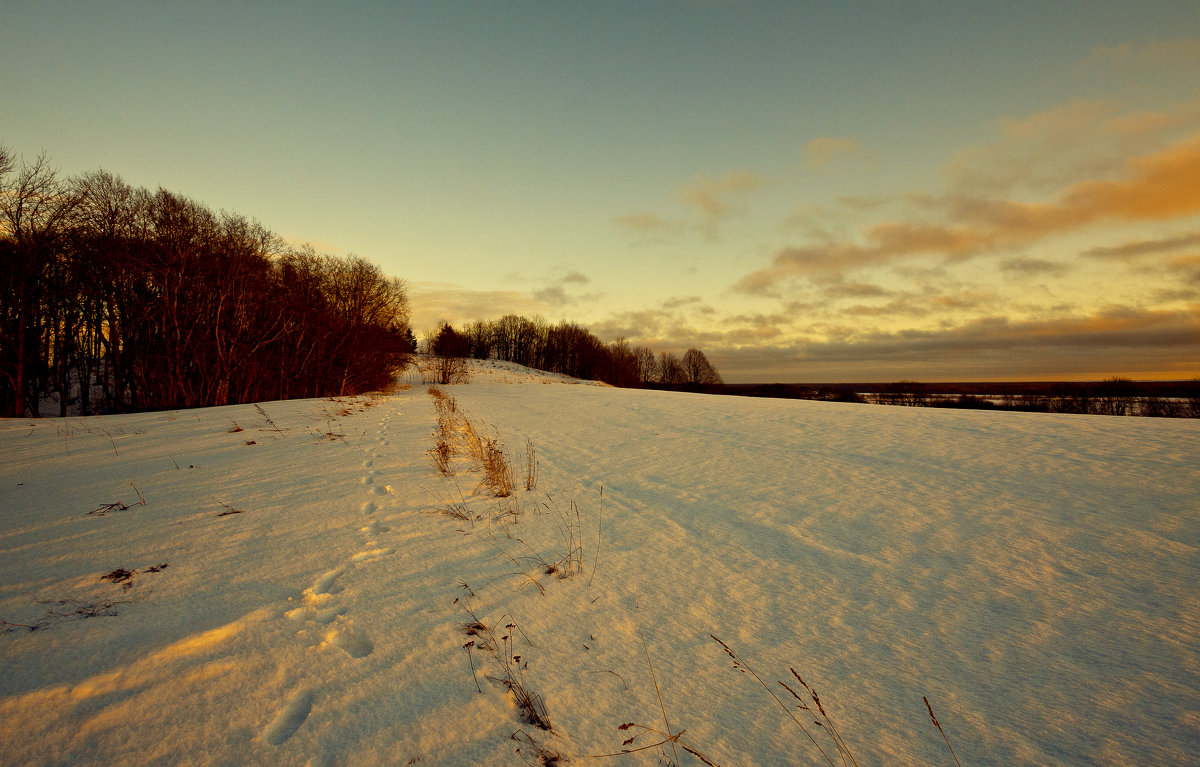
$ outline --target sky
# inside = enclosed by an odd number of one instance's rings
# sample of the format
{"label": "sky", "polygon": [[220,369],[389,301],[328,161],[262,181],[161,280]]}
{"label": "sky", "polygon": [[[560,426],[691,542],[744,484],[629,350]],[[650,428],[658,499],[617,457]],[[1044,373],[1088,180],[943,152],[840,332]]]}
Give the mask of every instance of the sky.
{"label": "sky", "polygon": [[415,330],[516,314],[582,323],[607,342],[621,337],[663,352],[702,348],[728,381],[1044,380],[1105,378],[1184,379],[1200,376],[1200,12],[1193,2],[785,2],[654,0],[618,2],[81,3],[2,0],[0,144],[27,160],[42,152],[67,176],[103,168],[138,186],[167,189],[258,220],[293,244],[364,257],[408,283]]}

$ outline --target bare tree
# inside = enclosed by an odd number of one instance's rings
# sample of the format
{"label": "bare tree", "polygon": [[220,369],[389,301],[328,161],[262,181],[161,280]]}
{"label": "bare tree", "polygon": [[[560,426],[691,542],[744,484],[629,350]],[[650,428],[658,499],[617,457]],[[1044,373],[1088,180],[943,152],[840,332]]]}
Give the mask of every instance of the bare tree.
{"label": "bare tree", "polygon": [[435,359],[435,374],[437,383],[446,385],[467,382],[469,375],[465,360],[470,348],[470,340],[455,330],[449,323],[442,321],[437,332],[430,337],[429,350]]}
{"label": "bare tree", "polygon": [[103,170],[63,182],[43,155],[19,168],[8,149],[0,146],[0,414],[36,413],[39,397],[57,391],[62,415],[77,388],[82,412],[91,411],[89,393],[93,380],[101,387],[103,408],[113,410],[199,406],[265,399],[361,392],[389,385],[412,351],[405,285],[364,260],[316,255],[311,248],[292,252],[259,223],[234,213],[218,213],[173,191],[136,189]]}
{"label": "bare tree", "polygon": [[667,352],[661,352],[658,358],[658,372],[657,379],[658,383],[668,386],[677,386],[687,382],[682,364],[674,354]]}
{"label": "bare tree", "polygon": [[[23,163],[14,181],[0,180],[0,221],[7,244],[0,252],[2,276],[0,287],[0,371],[6,380],[9,415],[16,416],[38,412],[38,396],[49,384],[51,355],[49,348],[57,340],[74,331],[74,327],[62,327],[63,322],[70,324],[74,318],[55,314],[63,298],[54,294],[66,289],[65,270],[62,263],[63,244],[74,202],[69,186],[62,180],[43,152],[31,163]],[[16,165],[6,149],[0,161],[0,178],[8,176]]]}
{"label": "bare tree", "polygon": [[609,369],[604,379],[608,383],[614,386],[629,388],[638,386],[641,382],[637,353],[624,337],[619,337],[608,347],[609,355]]}
{"label": "bare tree", "polygon": [[1096,414],[1122,416],[1135,414],[1138,392],[1136,384],[1128,378],[1112,377],[1100,383],[1096,388],[1096,395],[1092,409]]}
{"label": "bare tree", "polygon": [[687,383],[693,386],[716,385],[722,384],[723,380],[715,368],[710,363],[703,352],[694,348],[689,348],[685,353],[682,360],[682,365],[685,379]]}

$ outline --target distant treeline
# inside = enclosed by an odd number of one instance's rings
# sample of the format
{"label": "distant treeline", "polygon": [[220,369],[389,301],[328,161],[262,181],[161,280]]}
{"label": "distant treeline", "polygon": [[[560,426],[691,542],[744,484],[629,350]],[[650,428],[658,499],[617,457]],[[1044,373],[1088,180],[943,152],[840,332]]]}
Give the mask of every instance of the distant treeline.
{"label": "distant treeline", "polygon": [[260,224],[235,213],[217,212],[176,193],[135,188],[104,170],[62,179],[43,157],[19,164],[8,150],[0,146],[0,415],[38,414],[40,400],[57,394],[59,413],[66,416],[70,403],[83,413],[193,407],[277,399],[354,393],[387,386],[413,350],[405,285],[361,258],[319,255],[310,248],[292,249]]}
{"label": "distant treeline", "polygon": [[1008,410],[1029,412],[1200,418],[1200,380],[1184,381],[1134,381],[1125,378],[1115,377],[1103,381],[1081,382],[1020,382],[923,383],[912,381],[881,383],[795,384],[736,384],[704,388],[706,392],[717,394],[880,404],[897,406]]}
{"label": "distant treeline", "polygon": [[[551,324],[539,317],[531,318],[508,314],[498,320],[473,322],[457,330],[445,322],[426,339],[427,351],[447,360],[456,358],[499,359],[537,369],[587,380],[598,380],[620,387],[638,387],[653,384],[690,388],[722,384],[721,376],[702,351],[692,348],[679,357],[670,352],[655,353],[648,347],[629,344],[624,338],[606,345],[582,325],[566,322]],[[442,366],[443,375],[452,375],[451,367]]]}

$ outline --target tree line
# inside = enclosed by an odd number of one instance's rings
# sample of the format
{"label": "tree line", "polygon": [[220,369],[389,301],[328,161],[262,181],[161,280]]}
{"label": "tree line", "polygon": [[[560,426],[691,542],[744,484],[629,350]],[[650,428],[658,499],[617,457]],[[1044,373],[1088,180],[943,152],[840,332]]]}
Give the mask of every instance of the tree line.
{"label": "tree line", "polygon": [[103,170],[64,179],[43,156],[20,164],[8,149],[0,145],[0,416],[37,415],[41,400],[56,395],[60,416],[74,403],[81,414],[195,407],[290,398],[350,394],[387,387],[413,350],[405,284],[360,257],[320,255],[310,247],[292,248],[258,222],[235,213],[218,212],[175,192],[134,187]]}
{"label": "tree line", "polygon": [[1121,377],[1111,377],[1102,381],[1056,382],[980,382],[934,383],[903,381],[883,383],[797,384],[736,384],[710,389],[711,393],[762,397],[816,400],[901,406],[1123,416],[1200,418],[1200,379],[1185,381],[1135,381]]}
{"label": "tree line", "polygon": [[[702,351],[691,347],[680,357],[671,352],[654,352],[649,347],[631,344],[622,337],[607,345],[585,327],[571,322],[550,323],[539,317],[530,318],[510,314],[495,320],[478,320],[457,329],[445,321],[425,338],[427,351],[448,362],[455,359],[499,359],[537,369],[587,380],[596,380],[620,387],[659,386],[669,388],[696,388],[723,383],[721,376]],[[448,364],[438,366],[442,373],[453,376],[453,367]]]}

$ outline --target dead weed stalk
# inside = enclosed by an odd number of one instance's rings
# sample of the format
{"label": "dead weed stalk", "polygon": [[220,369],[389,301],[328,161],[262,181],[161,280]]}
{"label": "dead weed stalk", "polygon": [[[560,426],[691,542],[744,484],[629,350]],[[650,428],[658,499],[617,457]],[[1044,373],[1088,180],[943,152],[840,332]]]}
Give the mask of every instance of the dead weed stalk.
{"label": "dead weed stalk", "polygon": [[502,444],[498,438],[477,438],[480,443],[480,465],[484,474],[484,478],[481,484],[487,487],[493,496],[501,499],[512,495],[515,484],[512,468]]}
{"label": "dead weed stalk", "polygon": [[87,512],[87,515],[102,516],[112,511],[123,511],[138,506],[146,506],[146,501],[136,486],[130,481],[130,485],[134,490],[139,500],[133,503],[127,504],[121,500],[103,505],[91,511]]}
{"label": "dead weed stalk", "polygon": [[[621,750],[613,753],[591,755],[590,758],[604,758],[615,757],[661,747],[669,743],[673,759],[672,765],[680,765],[677,746],[711,767],[719,767],[716,763],[696,749],[684,743],[681,739],[687,729],[673,732],[665,708],[644,635],[639,631],[640,638],[660,709],[663,729],[634,722],[627,722],[618,726],[618,730],[624,732],[633,730],[635,734],[623,741]],[[650,733],[659,739],[653,743],[631,748],[641,736]]]}
{"label": "dead weed stalk", "polygon": [[943,729],[933,711],[930,703],[927,697],[923,695],[923,700],[925,704],[931,720],[933,724],[941,734],[956,764],[961,767],[961,764]]}
{"label": "dead weed stalk", "polygon": [[[791,684],[781,680],[777,682],[795,701],[794,709],[803,712],[812,719],[812,724],[824,731],[832,742],[843,767],[858,767],[858,763],[815,689],[808,684],[794,668],[789,668],[790,674],[803,693]],[[835,762],[821,746],[793,711],[731,647],[710,633],[711,638],[719,644],[734,662],[734,668],[753,677],[800,728],[818,750],[828,765],[836,767]],[[962,766],[927,697],[922,696],[931,721],[941,735],[956,765]]]}
{"label": "dead weed stalk", "polygon": [[547,494],[547,502],[541,505],[551,512],[560,536],[565,553],[547,570],[547,574],[556,574],[560,578],[568,578],[583,572],[583,561],[584,551],[579,510],[577,505],[573,500],[566,511],[562,510],[551,496]]}
{"label": "dead weed stalk", "polygon": [[526,470],[525,475],[524,487],[526,491],[532,491],[537,486],[539,464],[538,465],[533,444],[531,440],[527,439],[525,447]]}
{"label": "dead weed stalk", "polygon": [[281,429],[258,403],[255,403],[254,407],[263,418],[269,428],[274,431],[280,434],[283,434],[283,429]]}
{"label": "dead weed stalk", "polygon": [[[787,714],[816,748],[828,765],[836,767],[835,763],[821,746],[801,720],[794,714],[792,710],[732,648],[714,635],[709,634],[711,638],[721,646],[729,657],[733,659],[735,671],[751,675]],[[849,757],[850,763],[858,765],[838,737],[833,737],[844,765]],[[801,701],[801,709],[812,713],[810,709],[798,695],[785,684],[780,682],[795,697]],[[835,730],[831,727],[827,727],[818,720],[814,718],[814,724],[832,734]],[[823,716],[825,711],[818,705],[820,711]]]}
{"label": "dead weed stalk", "polygon": [[515,635],[519,633],[529,647],[534,645],[509,613],[499,619],[503,623],[502,634],[498,637],[492,628],[479,619],[465,598],[455,598],[455,603],[462,607],[470,619],[462,624],[462,630],[470,639],[462,646],[467,650],[477,688],[482,693],[474,667],[473,649],[477,649],[483,655],[491,659],[495,674],[485,677],[504,688],[511,695],[521,715],[522,722],[550,732],[552,728],[542,697],[529,688],[524,672],[529,668],[529,660],[516,652]]}

